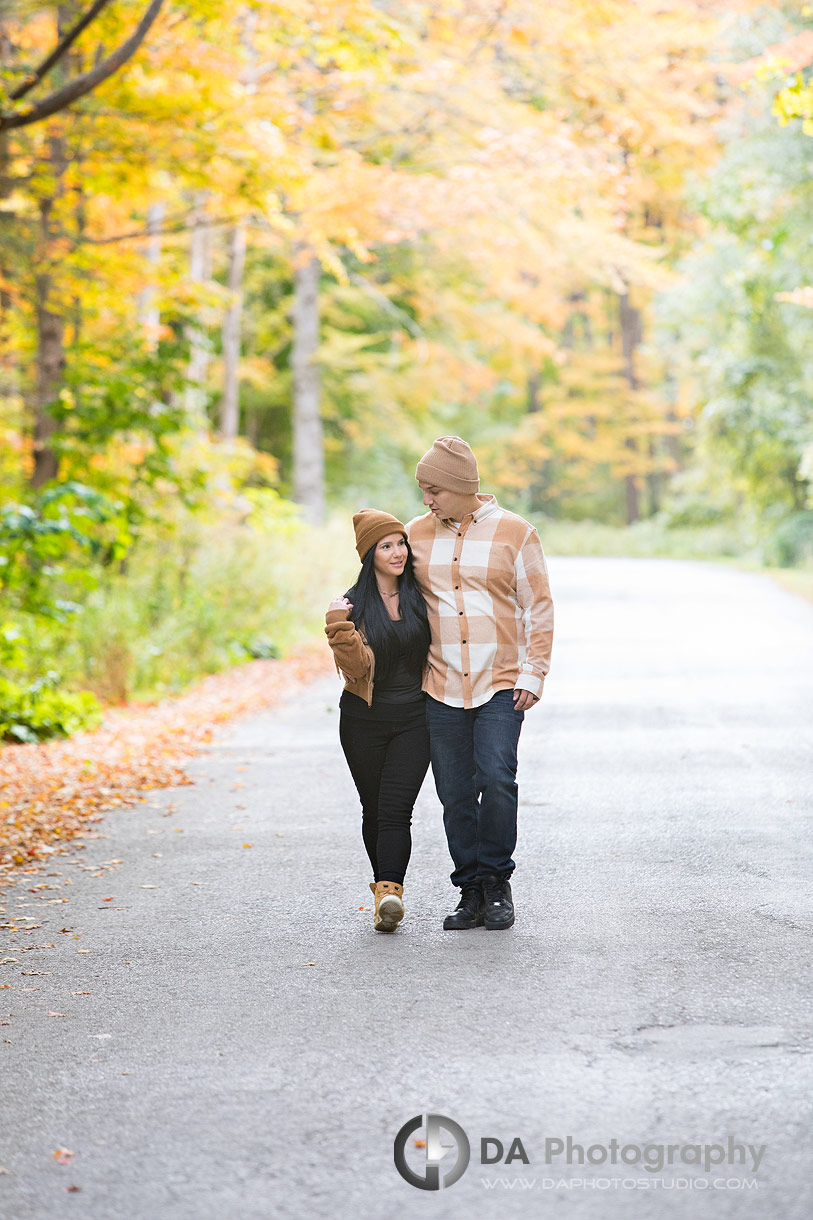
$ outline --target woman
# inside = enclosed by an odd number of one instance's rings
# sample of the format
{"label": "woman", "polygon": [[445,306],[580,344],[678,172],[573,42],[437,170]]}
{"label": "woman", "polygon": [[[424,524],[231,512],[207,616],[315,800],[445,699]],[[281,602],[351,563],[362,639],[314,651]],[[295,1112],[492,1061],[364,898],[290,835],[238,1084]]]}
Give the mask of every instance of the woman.
{"label": "woman", "polygon": [[425,604],[416,583],[404,524],[389,514],[365,508],[353,517],[357,552],[363,564],[356,582],[346,595],[331,601],[326,617],[326,633],[345,686],[340,701],[340,741],[362,804],[362,839],[373,869],[374,927],[381,932],[394,932],[404,915],[403,882],[411,850],[411,814],[429,765],[429,745],[425,719],[425,696],[422,685],[430,638]]}

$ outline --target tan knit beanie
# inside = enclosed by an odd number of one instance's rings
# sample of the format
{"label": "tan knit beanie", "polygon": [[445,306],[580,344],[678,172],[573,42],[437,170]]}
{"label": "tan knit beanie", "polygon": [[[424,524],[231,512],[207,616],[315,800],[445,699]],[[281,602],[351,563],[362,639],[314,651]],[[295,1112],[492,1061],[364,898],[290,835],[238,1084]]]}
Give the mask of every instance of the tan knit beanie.
{"label": "tan knit beanie", "polygon": [[362,509],[354,515],[353,519],[356,541],[356,547],[359,557],[363,561],[367,553],[380,540],[390,534],[400,532],[407,538],[407,533],[405,525],[392,515],[374,509]]}
{"label": "tan knit beanie", "polygon": [[424,482],[443,490],[448,490],[466,494],[476,494],[479,488],[479,474],[475,456],[468,443],[456,436],[438,438],[431,448],[417,464],[416,475],[417,482]]}

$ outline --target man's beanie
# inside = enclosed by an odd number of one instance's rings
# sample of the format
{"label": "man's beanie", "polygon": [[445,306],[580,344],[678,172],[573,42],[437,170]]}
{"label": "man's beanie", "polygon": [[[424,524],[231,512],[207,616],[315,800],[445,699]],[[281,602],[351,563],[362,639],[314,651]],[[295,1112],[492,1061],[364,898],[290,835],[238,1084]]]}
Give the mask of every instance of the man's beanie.
{"label": "man's beanie", "polygon": [[392,515],[372,509],[362,509],[354,515],[353,519],[356,541],[356,547],[359,557],[363,561],[366,555],[372,547],[383,538],[392,533],[401,532],[406,539],[407,533],[405,525]]}
{"label": "man's beanie", "polygon": [[476,494],[479,488],[479,474],[475,456],[468,443],[456,436],[438,438],[431,448],[417,464],[416,479],[442,490],[448,490],[466,494]]}

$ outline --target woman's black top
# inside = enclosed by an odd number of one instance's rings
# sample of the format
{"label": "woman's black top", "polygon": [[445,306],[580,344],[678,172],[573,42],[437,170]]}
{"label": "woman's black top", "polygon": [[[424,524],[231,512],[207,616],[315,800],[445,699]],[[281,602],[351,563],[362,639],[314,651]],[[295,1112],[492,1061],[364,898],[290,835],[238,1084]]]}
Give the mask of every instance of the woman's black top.
{"label": "woman's black top", "polygon": [[348,691],[343,692],[340,699],[340,708],[347,714],[363,718],[382,719],[394,719],[422,708],[425,704],[426,694],[421,690],[422,672],[408,668],[404,644],[405,624],[403,619],[391,621],[398,636],[400,645],[397,661],[391,673],[385,678],[374,678],[373,700],[370,706],[360,696]]}

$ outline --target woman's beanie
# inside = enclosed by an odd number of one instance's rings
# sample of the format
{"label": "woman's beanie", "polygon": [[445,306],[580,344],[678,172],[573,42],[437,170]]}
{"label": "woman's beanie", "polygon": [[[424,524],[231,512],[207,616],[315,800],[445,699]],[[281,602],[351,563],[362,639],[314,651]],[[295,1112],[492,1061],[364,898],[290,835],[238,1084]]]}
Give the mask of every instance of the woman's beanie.
{"label": "woman's beanie", "polygon": [[392,533],[401,532],[406,539],[407,533],[405,525],[392,515],[372,509],[362,509],[354,515],[353,519],[356,541],[356,547],[360,560],[363,561],[366,555],[373,546],[383,538]]}
{"label": "woman's beanie", "polygon": [[417,464],[416,479],[442,490],[448,490],[466,494],[476,494],[479,488],[479,474],[475,456],[468,443],[456,436],[438,438],[431,448]]}

